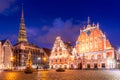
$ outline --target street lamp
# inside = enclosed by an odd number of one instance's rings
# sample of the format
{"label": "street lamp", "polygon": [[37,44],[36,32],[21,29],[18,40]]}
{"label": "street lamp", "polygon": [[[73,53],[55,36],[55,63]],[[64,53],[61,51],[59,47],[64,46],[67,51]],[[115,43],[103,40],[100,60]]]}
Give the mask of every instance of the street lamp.
{"label": "street lamp", "polygon": [[40,60],[42,58],[38,57],[37,60]]}
{"label": "street lamp", "polygon": [[44,69],[46,68],[46,57],[43,57]]}
{"label": "street lamp", "polygon": [[43,59],[44,63],[46,61],[46,57],[44,57]]}
{"label": "street lamp", "polygon": [[38,66],[39,62],[41,59],[39,56],[37,59],[37,64]]}
{"label": "street lamp", "polygon": [[37,59],[37,68],[38,70],[39,62],[41,59],[39,56]]}

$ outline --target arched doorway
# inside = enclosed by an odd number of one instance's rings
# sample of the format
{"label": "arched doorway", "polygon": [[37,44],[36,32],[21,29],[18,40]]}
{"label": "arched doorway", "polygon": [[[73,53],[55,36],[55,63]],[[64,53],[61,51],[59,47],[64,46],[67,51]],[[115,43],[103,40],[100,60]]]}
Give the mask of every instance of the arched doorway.
{"label": "arched doorway", "polygon": [[78,69],[82,69],[82,63],[78,63]]}
{"label": "arched doorway", "polygon": [[94,63],[94,69],[98,69],[98,64],[96,63]]}

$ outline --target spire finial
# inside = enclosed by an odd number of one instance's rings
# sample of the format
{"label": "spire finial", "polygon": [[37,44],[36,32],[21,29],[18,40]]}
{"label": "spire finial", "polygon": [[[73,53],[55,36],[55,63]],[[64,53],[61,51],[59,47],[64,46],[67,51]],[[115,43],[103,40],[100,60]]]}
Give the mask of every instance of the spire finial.
{"label": "spire finial", "polygon": [[24,4],[22,2],[22,13],[21,17],[24,18],[24,13],[23,6]]}
{"label": "spire finial", "polygon": [[89,25],[90,23],[90,17],[88,15],[88,21],[87,21]]}

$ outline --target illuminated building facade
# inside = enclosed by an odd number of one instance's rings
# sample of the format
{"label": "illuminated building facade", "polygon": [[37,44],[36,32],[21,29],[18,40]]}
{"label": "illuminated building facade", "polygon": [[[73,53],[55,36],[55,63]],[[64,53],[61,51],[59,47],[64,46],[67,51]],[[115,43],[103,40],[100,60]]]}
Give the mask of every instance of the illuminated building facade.
{"label": "illuminated building facade", "polygon": [[76,42],[75,50],[72,52],[76,55],[74,55],[76,62],[77,68],[82,69],[97,68],[95,69],[104,68],[115,68],[115,58],[114,49],[111,45],[109,40],[107,39],[105,34],[103,33],[99,27],[99,24],[95,25],[96,24],[92,24],[91,26],[90,21],[88,17],[88,23],[87,27],[86,27],[82,30],[80,30],[80,34]]}
{"label": "illuminated building facade", "polygon": [[51,53],[49,52],[50,50],[49,49],[41,48],[37,46],[36,45],[29,42],[28,42],[27,38],[25,25],[24,20],[24,15],[23,10],[22,8],[22,13],[20,26],[18,38],[18,44],[17,42],[14,46],[14,54],[15,58],[14,65],[16,67],[21,67],[25,68],[27,59],[28,57],[28,53],[30,52],[31,53],[32,63],[33,65],[31,66],[35,67],[33,68],[46,66],[50,63],[48,63],[49,58],[47,54]]}
{"label": "illuminated building facade", "polygon": [[[26,62],[28,57],[28,54],[30,51],[31,55],[33,66],[34,67],[40,66],[41,67],[44,65],[48,65],[48,56],[46,51],[42,48],[40,48],[35,45],[34,44],[21,42],[22,43],[16,43],[18,44],[14,45],[14,55],[16,59],[17,60],[13,63],[16,64],[13,66],[21,66],[25,67],[26,66]],[[45,60],[44,62],[44,58],[46,58]]]}
{"label": "illuminated building facade", "polygon": [[50,63],[49,61],[50,70],[51,69],[64,68],[70,68],[70,61],[69,63],[70,59],[71,55],[72,55],[71,50],[72,52],[72,47],[70,43],[66,43],[62,41],[60,36],[58,36],[55,41],[52,49],[51,54],[49,58]]}
{"label": "illuminated building facade", "polygon": [[1,40],[0,43],[0,69],[8,69],[9,67],[9,70],[12,66],[12,62],[11,58],[13,55],[13,48],[9,40]]}

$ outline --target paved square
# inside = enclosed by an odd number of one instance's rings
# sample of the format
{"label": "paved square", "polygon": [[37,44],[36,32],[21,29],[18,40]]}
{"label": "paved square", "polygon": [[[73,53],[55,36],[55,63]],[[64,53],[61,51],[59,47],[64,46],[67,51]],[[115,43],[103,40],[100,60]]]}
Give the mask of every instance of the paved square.
{"label": "paved square", "polygon": [[57,72],[53,70],[49,70],[51,71],[43,71],[35,72],[32,74],[26,74],[22,72],[1,72],[0,75],[0,80],[120,80],[120,70],[68,70],[65,72]]}

